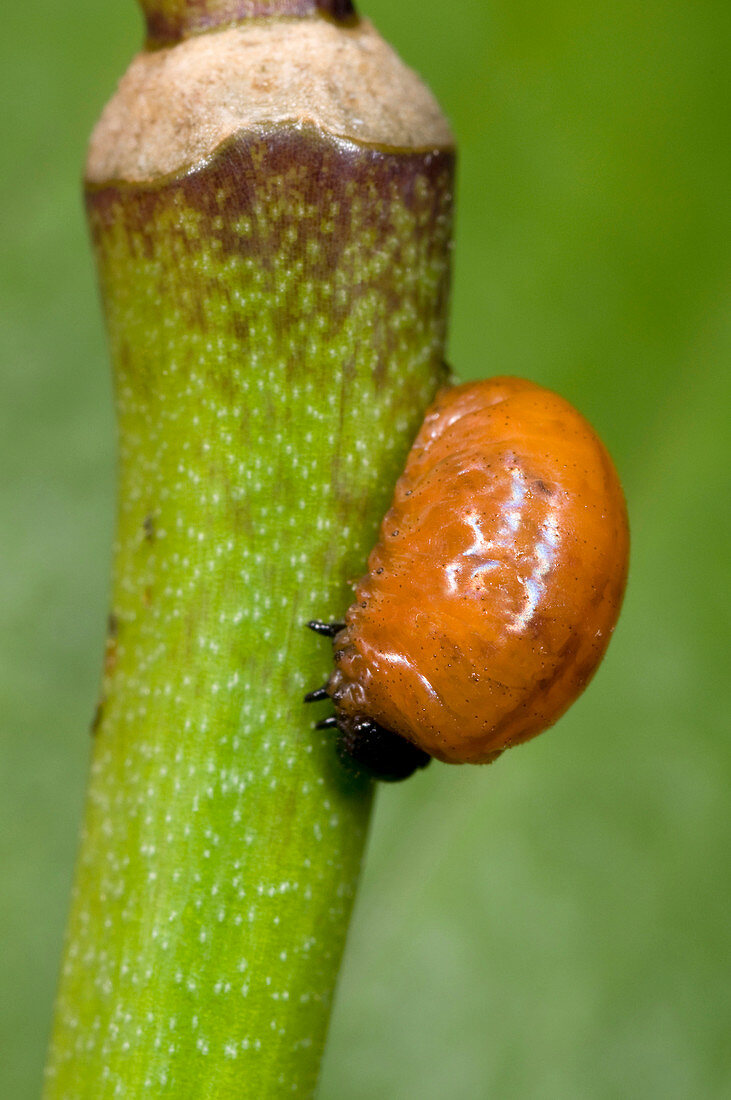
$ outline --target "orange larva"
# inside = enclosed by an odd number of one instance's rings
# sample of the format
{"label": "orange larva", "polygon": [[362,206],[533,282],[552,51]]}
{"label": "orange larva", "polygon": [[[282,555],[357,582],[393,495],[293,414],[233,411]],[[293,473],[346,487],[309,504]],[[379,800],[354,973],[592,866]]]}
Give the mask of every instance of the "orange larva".
{"label": "orange larva", "polygon": [[625,503],[619,479],[607,451],[585,419],[563,398],[526,380],[504,377],[442,389],[428,412],[395,488],[395,496],[343,624],[310,623],[314,630],[333,636],[335,669],[325,687],[309,695],[308,700],[331,697],[337,713],[319,725],[338,727],[340,756],[382,779],[402,779],[434,757],[449,763],[488,763],[508,747],[526,741],[553,724],[584,689],[604,654],[619,614],[627,576],[629,537]]}

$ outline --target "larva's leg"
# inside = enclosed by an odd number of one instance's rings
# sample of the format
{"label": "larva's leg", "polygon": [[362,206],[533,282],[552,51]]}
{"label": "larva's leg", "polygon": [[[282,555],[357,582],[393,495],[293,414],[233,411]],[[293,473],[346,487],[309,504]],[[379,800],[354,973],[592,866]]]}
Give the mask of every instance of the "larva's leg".
{"label": "larva's leg", "polygon": [[327,688],[327,683],[321,687],[315,689],[304,696],[304,701],[307,703],[322,701],[330,697]]}
{"label": "larva's leg", "polygon": [[338,721],[337,717],[333,715],[321,720],[320,722],[316,723],[315,728],[319,730],[330,729],[338,727]]}
{"label": "larva's leg", "polygon": [[327,623],[319,620],[312,620],[307,623],[307,626],[316,633],[331,638],[335,637],[338,633],[344,629],[346,623],[340,622]]}

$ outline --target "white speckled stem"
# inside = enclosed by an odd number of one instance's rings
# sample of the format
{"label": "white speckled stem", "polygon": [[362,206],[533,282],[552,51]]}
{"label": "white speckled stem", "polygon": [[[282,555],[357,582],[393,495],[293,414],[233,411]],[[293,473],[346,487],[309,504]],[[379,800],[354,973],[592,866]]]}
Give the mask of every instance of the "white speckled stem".
{"label": "white speckled stem", "polygon": [[149,1096],[182,1098],[310,1096],[314,1090],[366,832],[373,788],[341,770],[329,738],[311,728],[325,706],[307,709],[301,699],[331,668],[330,648],[304,628],[310,617],[340,617],[351,598],[347,581],[359,574],[424,408],[442,378],[449,264],[452,164],[450,152],[365,147],[302,121],[258,126],[232,135],[198,170],[150,182],[97,181],[87,197],[114,363],[120,438],[120,482],[112,612],[85,822],[46,1084],[46,1100]]}

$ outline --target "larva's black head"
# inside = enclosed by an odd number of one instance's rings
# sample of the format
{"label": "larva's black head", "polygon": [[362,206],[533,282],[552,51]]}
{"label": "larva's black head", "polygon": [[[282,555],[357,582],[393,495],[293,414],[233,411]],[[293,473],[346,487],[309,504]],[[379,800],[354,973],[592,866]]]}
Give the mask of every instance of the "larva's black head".
{"label": "larva's black head", "polygon": [[[365,716],[350,716],[339,711],[315,724],[317,729],[337,729],[336,750],[343,765],[355,774],[365,773],[381,781],[394,782],[408,778],[418,769],[426,767],[432,761],[430,756],[402,737],[391,732]],[[317,701],[327,695],[326,689],[322,688],[308,694],[305,698],[306,702]]]}
{"label": "larva's black head", "polygon": [[408,778],[416,771],[425,767],[430,763],[431,757],[410,742],[363,716],[351,717],[340,713],[336,718],[339,734],[336,744],[338,755],[342,763],[351,770],[364,771],[381,781],[394,782]]}
{"label": "larva's black head", "polygon": [[[364,715],[351,716],[336,708],[336,713],[315,724],[317,729],[337,729],[336,750],[342,763],[348,770],[358,773],[365,773],[381,781],[394,782],[408,778],[416,771],[427,766],[431,760],[431,756],[404,738],[386,729]],[[315,619],[307,624],[310,629],[323,636],[333,638],[345,627],[342,622],[328,623]],[[327,684],[305,695],[305,702],[319,702],[330,696]]]}

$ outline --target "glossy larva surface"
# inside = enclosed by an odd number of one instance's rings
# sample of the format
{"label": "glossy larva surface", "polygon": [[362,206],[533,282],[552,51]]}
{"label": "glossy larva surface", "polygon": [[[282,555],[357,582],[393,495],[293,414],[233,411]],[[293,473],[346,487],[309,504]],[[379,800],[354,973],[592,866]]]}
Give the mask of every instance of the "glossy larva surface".
{"label": "glossy larva surface", "polygon": [[584,689],[605,652],[619,612],[627,575],[629,536],[623,492],[609,455],[587,421],[560,396],[520,378],[498,378],[444,389],[430,408],[411,451],[375,548],[335,646],[336,667],[327,689],[342,714],[365,715],[446,762],[489,762],[506,747],[529,739],[553,723]]}

